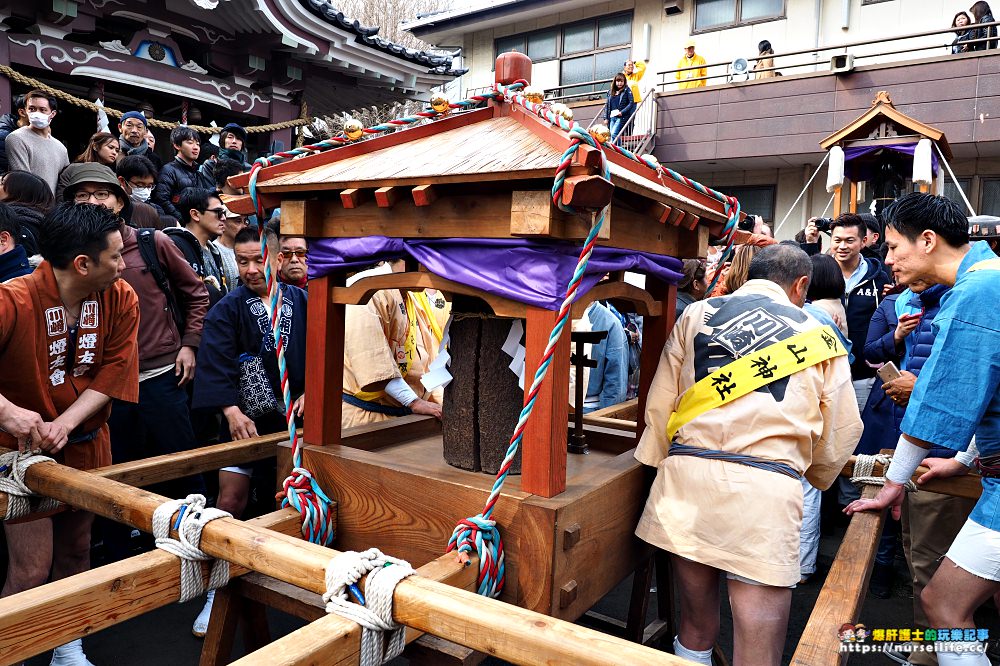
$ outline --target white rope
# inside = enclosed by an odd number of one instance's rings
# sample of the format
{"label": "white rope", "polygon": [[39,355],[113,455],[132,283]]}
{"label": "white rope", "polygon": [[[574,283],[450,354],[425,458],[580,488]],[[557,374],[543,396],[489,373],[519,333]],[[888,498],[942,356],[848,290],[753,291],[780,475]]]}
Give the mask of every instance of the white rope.
{"label": "white rope", "polygon": [[[405,646],[405,627],[396,623],[392,618],[393,595],[396,585],[405,578],[416,573],[407,562],[384,555],[375,547],[362,552],[346,551],[331,559],[327,566],[325,579],[327,591],[323,596],[328,613],[334,613],[356,622],[362,626],[360,666],[377,666],[398,656]],[[365,591],[365,606],[348,601],[348,588],[358,582],[366,573],[368,576]],[[384,632],[389,632],[388,641]]]}
{"label": "white rope", "polygon": [[25,484],[25,475],[28,468],[34,464],[46,462],[55,462],[52,458],[27,452],[11,451],[0,456],[0,493],[6,493],[8,498],[6,513],[3,520],[11,520],[23,517],[32,512],[41,512],[53,510],[60,504],[52,498],[43,498],[33,503],[31,499],[40,497]]}
{"label": "white rope", "polygon": [[[850,480],[859,489],[866,485],[881,486],[885,485],[885,476],[874,476],[874,466],[878,463],[883,464],[883,474],[888,467],[892,459],[890,455],[880,454],[869,455],[857,453],[853,470],[853,474]],[[906,492],[917,492],[917,486],[909,479],[904,486]]]}
{"label": "white rope", "polygon": [[772,234],[776,237],[778,233],[798,204],[799,202],[808,190],[816,176],[829,158],[830,153],[828,151],[810,178],[807,183],[791,206],[786,214],[779,224],[772,230]]}
{"label": "white rope", "polygon": [[[976,214],[964,192],[959,182],[937,143],[938,142],[932,142],[943,164],[947,170],[953,181],[960,196],[970,212],[970,215],[975,216]],[[942,196],[945,193],[941,192]]]}
{"label": "white rope", "polygon": [[[179,601],[182,603],[199,596],[205,591],[200,562],[214,559],[199,548],[203,528],[208,523],[218,518],[231,517],[229,513],[218,509],[205,507],[206,501],[203,495],[193,494],[182,500],[171,500],[163,503],[153,512],[152,527],[156,547],[175,555],[180,558],[181,570],[181,589]],[[229,579],[229,563],[224,560],[215,560],[210,573],[208,589],[213,590],[226,585]],[[180,540],[170,538],[171,520],[177,510],[182,511],[176,526]]]}

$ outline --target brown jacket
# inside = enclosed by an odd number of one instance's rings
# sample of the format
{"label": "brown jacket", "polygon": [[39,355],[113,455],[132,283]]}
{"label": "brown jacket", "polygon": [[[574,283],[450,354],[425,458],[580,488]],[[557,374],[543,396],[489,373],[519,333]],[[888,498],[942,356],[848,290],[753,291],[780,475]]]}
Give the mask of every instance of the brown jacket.
{"label": "brown jacket", "polygon": [[173,364],[182,345],[197,349],[200,343],[203,321],[210,305],[207,290],[174,243],[161,231],[154,231],[154,240],[157,254],[178,305],[185,316],[185,330],[180,334],[167,304],[167,298],[148,269],[140,253],[136,230],[126,225],[123,230],[125,270],[122,277],[135,291],[139,299],[140,318],[138,341],[140,370],[148,370]]}

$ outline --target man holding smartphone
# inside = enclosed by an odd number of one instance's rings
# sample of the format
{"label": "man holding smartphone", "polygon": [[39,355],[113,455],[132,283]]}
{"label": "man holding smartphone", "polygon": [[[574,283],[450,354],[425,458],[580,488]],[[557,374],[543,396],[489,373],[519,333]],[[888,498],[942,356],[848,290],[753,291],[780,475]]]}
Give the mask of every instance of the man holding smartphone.
{"label": "man holding smartphone", "polygon": [[[888,262],[901,282],[921,281],[952,286],[935,320],[937,332],[931,353],[918,378],[901,426],[902,432],[883,487],[875,498],[857,500],[844,509],[848,513],[892,507],[893,517],[899,517],[905,485],[934,445],[965,452],[974,435],[982,458],[983,494],[920,597],[930,626],[975,629],[973,611],[1000,589],[1000,468],[989,464],[1000,452],[1000,321],[996,316],[995,305],[1000,299],[1000,262],[983,241],[970,246],[967,220],[958,205],[943,197],[912,192],[886,208]],[[941,666],[969,665],[986,666],[990,663],[980,642],[968,641],[960,645],[963,651],[937,653]],[[962,461],[956,460],[928,464],[933,468],[918,480],[964,473],[968,469]]]}

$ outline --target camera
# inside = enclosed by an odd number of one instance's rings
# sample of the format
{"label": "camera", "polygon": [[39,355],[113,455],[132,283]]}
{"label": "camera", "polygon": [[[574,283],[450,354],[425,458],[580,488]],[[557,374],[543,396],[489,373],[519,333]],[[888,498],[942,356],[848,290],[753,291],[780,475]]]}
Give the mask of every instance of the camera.
{"label": "camera", "polygon": [[753,232],[758,217],[752,214],[747,214],[744,219],[738,222],[737,227],[740,231]]}
{"label": "camera", "polygon": [[813,221],[819,232],[830,233],[832,226],[833,222],[833,218],[818,218]]}

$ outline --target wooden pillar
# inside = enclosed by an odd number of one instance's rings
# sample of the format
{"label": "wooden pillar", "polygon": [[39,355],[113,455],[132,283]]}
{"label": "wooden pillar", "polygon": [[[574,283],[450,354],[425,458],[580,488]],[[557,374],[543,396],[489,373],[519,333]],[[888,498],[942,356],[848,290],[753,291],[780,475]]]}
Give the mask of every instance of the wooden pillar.
{"label": "wooden pillar", "polygon": [[636,419],[636,442],[641,436],[645,426],[644,414],[650,387],[664,347],[675,322],[677,289],[675,285],[669,285],[650,276],[646,276],[646,290],[658,301],[662,303],[662,314],[658,317],[644,317],[642,347],[641,351],[638,402],[638,411]]}
{"label": "wooden pillar", "polygon": [[[0,107],[8,110],[17,118],[17,113],[12,107],[12,91],[10,81],[6,76],[0,76]],[[12,64],[10,60],[10,44],[7,31],[0,34],[0,62],[7,64]],[[112,124],[112,131],[117,130]]]}
{"label": "wooden pillar", "polygon": [[343,279],[336,276],[328,276],[309,281],[310,303],[308,310],[306,364],[306,404],[304,422],[304,439],[307,444],[314,445],[339,444],[341,429],[345,324],[345,305],[332,303],[332,290]]}
{"label": "wooden pillar", "polygon": [[833,209],[833,218],[838,218],[842,211],[842,187],[837,187],[834,194]]}
{"label": "wooden pillar", "polygon": [[849,213],[857,213],[858,186],[857,182],[853,181],[849,181],[850,185],[849,194],[850,199],[849,202]]}
{"label": "wooden pillar", "polygon": [[[545,380],[542,385],[531,417],[526,427],[522,444],[522,490],[545,497],[553,497],[566,489],[566,469],[569,407],[568,398],[568,383],[570,364],[570,333],[568,323],[557,345]],[[558,312],[528,305],[526,321],[526,350],[524,386],[526,394],[547,346],[550,333],[558,317]]]}

